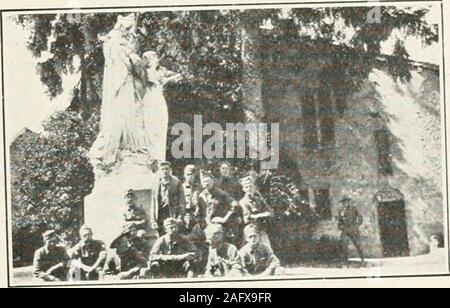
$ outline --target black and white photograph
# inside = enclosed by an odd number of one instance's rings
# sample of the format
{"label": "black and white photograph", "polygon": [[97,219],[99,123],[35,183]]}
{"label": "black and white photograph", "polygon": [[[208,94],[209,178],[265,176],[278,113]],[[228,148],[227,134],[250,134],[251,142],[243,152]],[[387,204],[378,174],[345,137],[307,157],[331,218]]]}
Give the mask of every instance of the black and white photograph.
{"label": "black and white photograph", "polygon": [[265,281],[276,286],[276,282],[329,279],[450,276],[448,239],[447,124],[445,97],[445,54],[443,40],[444,4],[440,1],[362,2],[214,5],[83,8],[85,7],[7,10],[1,12],[3,120],[6,224],[0,234],[7,239],[9,287],[136,285]]}

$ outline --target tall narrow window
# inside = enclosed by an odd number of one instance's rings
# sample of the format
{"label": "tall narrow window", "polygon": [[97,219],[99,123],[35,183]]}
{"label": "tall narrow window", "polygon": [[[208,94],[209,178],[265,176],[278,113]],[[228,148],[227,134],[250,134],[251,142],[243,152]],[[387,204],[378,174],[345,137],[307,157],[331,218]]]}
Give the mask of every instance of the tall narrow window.
{"label": "tall narrow window", "polygon": [[389,175],[393,175],[392,159],[391,148],[391,140],[389,132],[386,130],[379,130],[375,132],[376,143],[378,154],[378,162],[379,174],[387,176]]}
{"label": "tall narrow window", "polygon": [[319,189],[314,191],[315,198],[316,204],[316,211],[320,218],[324,220],[327,220],[332,219],[333,215],[332,214],[331,204],[330,193],[329,189]]}
{"label": "tall narrow window", "polygon": [[318,138],[317,115],[314,96],[310,93],[303,96],[303,119],[304,139],[304,147],[307,149],[316,149],[319,143]]}
{"label": "tall narrow window", "polygon": [[323,149],[329,149],[334,146],[335,142],[335,124],[334,117],[335,117],[333,105],[331,102],[331,92],[329,86],[329,78],[322,73],[321,86],[318,92],[319,115],[320,121],[321,143]]}

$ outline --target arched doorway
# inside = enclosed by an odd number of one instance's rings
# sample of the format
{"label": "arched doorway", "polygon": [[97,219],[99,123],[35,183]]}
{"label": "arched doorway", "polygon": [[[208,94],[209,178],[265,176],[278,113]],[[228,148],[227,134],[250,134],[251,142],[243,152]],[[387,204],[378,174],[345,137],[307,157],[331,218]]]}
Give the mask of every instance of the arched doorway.
{"label": "arched doorway", "polygon": [[404,257],[410,255],[410,251],[406,213],[405,201],[402,193],[398,190],[391,187],[386,187],[376,194],[375,198],[377,205],[380,238],[383,251],[383,256],[387,258],[396,257]]}

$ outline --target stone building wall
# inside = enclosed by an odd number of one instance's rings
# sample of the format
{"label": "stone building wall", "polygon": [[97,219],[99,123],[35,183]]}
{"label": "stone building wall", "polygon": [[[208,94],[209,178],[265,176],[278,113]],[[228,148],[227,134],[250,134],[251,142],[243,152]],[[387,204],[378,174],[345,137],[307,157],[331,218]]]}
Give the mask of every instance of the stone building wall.
{"label": "stone building wall", "polygon": [[[374,197],[381,191],[402,193],[405,204],[408,242],[411,256],[428,253],[430,237],[444,233],[443,177],[442,135],[441,128],[439,68],[420,65],[413,67],[413,77],[410,83],[404,85],[396,83],[387,73],[387,68],[382,64],[370,74],[358,93],[347,94],[344,113],[338,111],[343,98],[338,96],[339,83],[331,80],[334,76],[324,78],[315,67],[319,64],[310,58],[302,60],[301,48],[292,44],[287,48],[280,47],[277,63],[264,66],[266,53],[251,48],[245,49],[244,62],[247,73],[244,79],[244,102],[248,108],[248,115],[270,122],[280,122],[281,134],[281,150],[297,163],[301,176],[302,190],[314,207],[330,206],[332,215],[324,216],[316,235],[317,239],[324,235],[339,238],[339,233],[336,220],[331,219],[336,215],[339,200],[346,194],[350,195],[366,220],[361,229],[363,248],[368,257],[384,257],[380,233],[378,205]],[[252,32],[246,44],[255,45],[255,40],[261,40],[261,32]],[[327,94],[326,109],[321,103],[324,88]],[[383,155],[384,163],[380,165],[380,150]],[[300,58],[302,68],[295,67]]]}

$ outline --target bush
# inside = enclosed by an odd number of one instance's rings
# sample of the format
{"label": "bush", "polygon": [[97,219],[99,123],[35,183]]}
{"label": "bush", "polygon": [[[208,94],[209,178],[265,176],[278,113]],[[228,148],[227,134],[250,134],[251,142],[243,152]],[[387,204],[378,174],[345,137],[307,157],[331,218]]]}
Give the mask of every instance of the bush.
{"label": "bush", "polygon": [[45,134],[37,134],[27,130],[15,140],[11,147],[13,243],[14,266],[21,266],[31,264],[34,252],[42,243],[40,237],[41,233],[48,229],[56,229],[62,236],[62,240],[71,245],[78,240],[78,229],[83,220],[83,200],[92,190],[94,182],[94,175],[93,168],[87,157],[87,150],[95,130],[95,120],[83,121],[78,113],[66,111],[56,114],[44,124]]}

